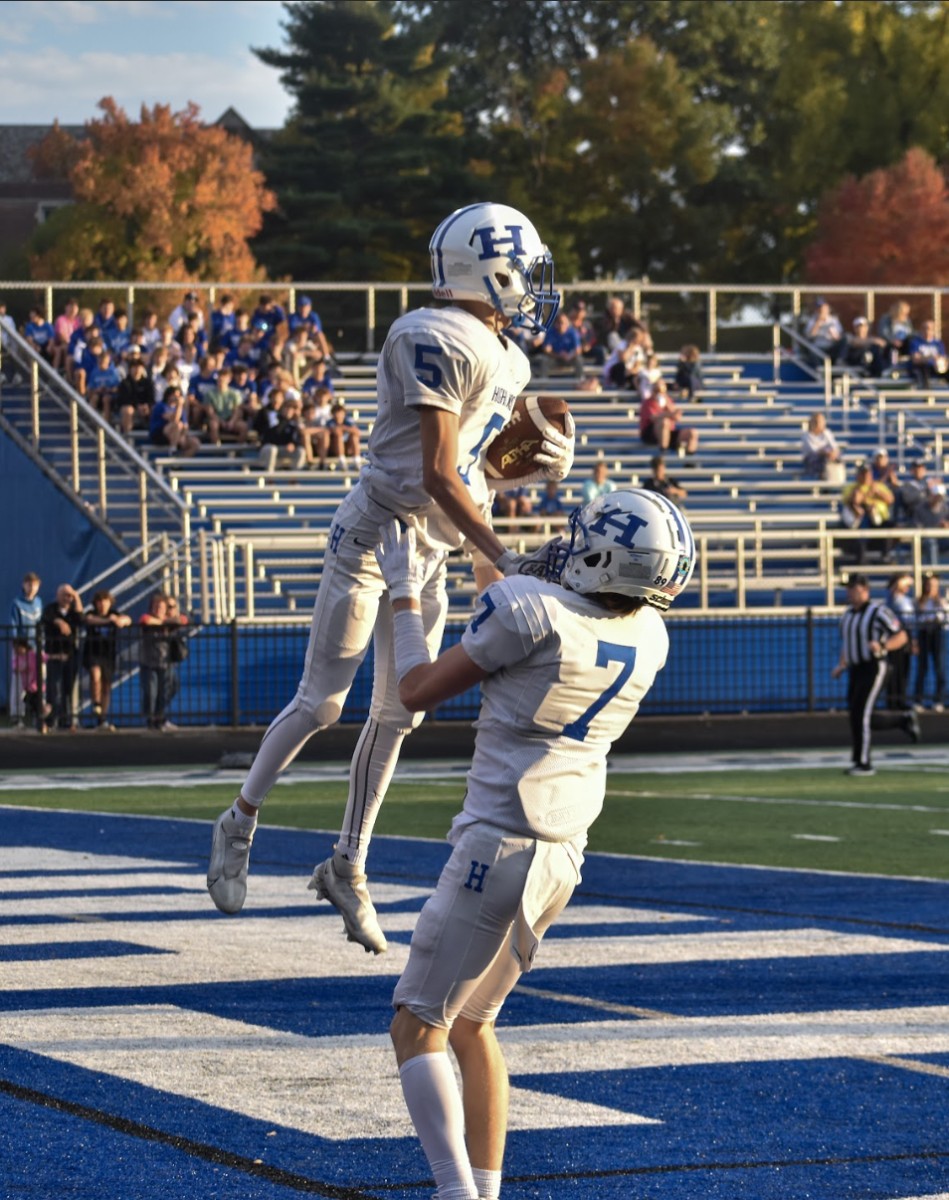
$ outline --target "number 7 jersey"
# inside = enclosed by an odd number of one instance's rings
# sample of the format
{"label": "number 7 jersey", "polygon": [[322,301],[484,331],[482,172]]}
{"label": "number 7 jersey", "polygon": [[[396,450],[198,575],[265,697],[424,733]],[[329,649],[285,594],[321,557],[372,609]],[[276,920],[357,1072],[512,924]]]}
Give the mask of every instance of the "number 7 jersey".
{"label": "number 7 jersey", "polygon": [[630,615],[614,614],[593,599],[529,577],[515,576],[492,585],[481,597],[475,615],[461,639],[467,655],[490,676],[482,682],[482,702],[464,812],[466,818],[487,821],[517,833],[550,841],[572,841],[585,832],[601,811],[605,790],[606,757],[610,747],[629,725],[667,657],[668,635],[661,615],[649,605]]}

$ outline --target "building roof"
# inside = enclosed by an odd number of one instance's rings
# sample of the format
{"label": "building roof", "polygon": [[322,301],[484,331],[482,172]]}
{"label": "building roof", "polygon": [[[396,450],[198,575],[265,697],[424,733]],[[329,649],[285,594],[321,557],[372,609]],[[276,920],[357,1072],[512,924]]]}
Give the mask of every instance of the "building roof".
{"label": "building roof", "polygon": [[[0,183],[17,184],[25,184],[35,182],[31,161],[27,156],[27,151],[41,141],[51,129],[51,125],[0,125]],[[85,126],[61,126],[64,132],[77,139],[85,136]]]}

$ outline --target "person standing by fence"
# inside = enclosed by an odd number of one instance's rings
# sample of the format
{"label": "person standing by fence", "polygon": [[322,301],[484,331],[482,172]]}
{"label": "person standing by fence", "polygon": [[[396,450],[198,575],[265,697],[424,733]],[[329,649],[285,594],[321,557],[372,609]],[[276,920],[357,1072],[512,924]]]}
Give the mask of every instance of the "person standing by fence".
{"label": "person standing by fence", "polygon": [[848,671],[847,697],[852,741],[853,763],[846,773],[855,776],[871,776],[876,773],[871,763],[871,731],[876,729],[902,728],[914,743],[921,740],[920,726],[915,712],[873,711],[887,676],[887,654],[904,646],[908,639],[907,633],[891,610],[879,602],[871,602],[869,581],[865,574],[853,574],[847,580],[848,607],[840,622],[842,645],[839,659],[831,673],[834,679]]}
{"label": "person standing by fence", "polygon": [[935,694],[933,708],[935,712],[943,712],[945,703],[945,672],[943,656],[943,631],[949,617],[949,604],[940,593],[940,578],[929,572],[924,578],[921,592],[916,604],[916,612],[918,643],[918,651],[915,697],[916,706],[922,706],[928,663],[932,661],[935,678]]}
{"label": "person standing by fence", "polygon": [[[42,618],[43,604],[38,594],[41,583],[40,577],[35,572],[29,572],[23,577],[21,594],[15,597],[11,606],[10,620],[12,641],[24,640],[32,651],[36,651],[36,628]],[[11,657],[10,690],[10,721],[18,728],[23,728],[25,710],[16,664],[15,651]]]}

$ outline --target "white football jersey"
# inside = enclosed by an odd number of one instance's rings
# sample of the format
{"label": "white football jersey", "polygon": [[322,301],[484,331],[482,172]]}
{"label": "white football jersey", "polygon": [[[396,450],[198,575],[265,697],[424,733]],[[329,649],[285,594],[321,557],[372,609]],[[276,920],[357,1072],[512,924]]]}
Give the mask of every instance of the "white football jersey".
{"label": "white football jersey", "polygon": [[421,309],[399,318],[391,328],[379,359],[377,380],[378,412],[367,450],[368,462],[361,475],[361,484],[375,502],[400,515],[417,517],[424,531],[424,540],[435,548],[457,549],[464,539],[424,490],[418,409],[425,406],[443,409],[458,416],[458,468],[476,506],[485,511],[490,493],[483,473],[486,449],[509,420],[515,400],[531,378],[528,359],[512,341],[495,336],[482,322],[460,308],[439,309]]}
{"label": "white football jersey", "polygon": [[491,585],[481,598],[461,641],[469,657],[490,675],[482,684],[482,702],[463,818],[487,821],[513,832],[550,841],[577,841],[601,812],[605,791],[606,757],[612,743],[629,725],[667,657],[668,635],[659,611],[647,606],[633,615],[615,615],[591,598],[524,576],[515,576]]}

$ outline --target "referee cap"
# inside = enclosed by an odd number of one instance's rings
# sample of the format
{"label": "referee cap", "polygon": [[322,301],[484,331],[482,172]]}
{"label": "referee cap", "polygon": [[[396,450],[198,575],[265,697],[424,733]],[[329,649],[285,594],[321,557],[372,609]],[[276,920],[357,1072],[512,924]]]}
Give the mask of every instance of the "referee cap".
{"label": "referee cap", "polygon": [[846,584],[847,589],[857,586],[869,588],[869,580],[866,574],[860,573],[852,573],[847,577]]}

